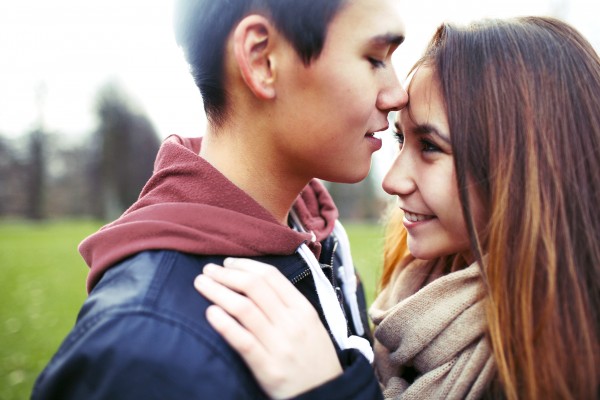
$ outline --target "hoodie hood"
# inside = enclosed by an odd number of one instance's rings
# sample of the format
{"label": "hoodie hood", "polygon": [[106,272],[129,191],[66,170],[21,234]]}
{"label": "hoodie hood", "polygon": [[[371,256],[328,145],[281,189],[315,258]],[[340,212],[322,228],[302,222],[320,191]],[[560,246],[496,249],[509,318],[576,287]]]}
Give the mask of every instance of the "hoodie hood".
{"label": "hoodie hood", "polygon": [[[310,182],[296,200],[294,208],[308,233],[297,232],[281,224],[264,208],[199,156],[201,138],[183,138],[172,136],[165,140],[158,153],[153,175],[143,189],[138,200],[119,218],[84,240],[79,246],[79,250],[90,269],[87,282],[88,293],[94,287],[105,271],[118,262],[141,251],[163,249],[201,255],[222,255],[244,257],[293,254],[302,243],[310,243],[313,236],[318,240],[327,237],[333,230],[338,213],[332,199],[322,184],[315,179]],[[321,246],[312,246],[315,252]]]}

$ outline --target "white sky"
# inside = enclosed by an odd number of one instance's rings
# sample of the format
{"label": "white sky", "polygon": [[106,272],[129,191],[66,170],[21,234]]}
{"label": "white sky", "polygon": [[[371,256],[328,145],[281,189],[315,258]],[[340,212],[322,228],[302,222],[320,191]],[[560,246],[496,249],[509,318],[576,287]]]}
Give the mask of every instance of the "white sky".
{"label": "white sky", "polygon": [[[146,111],[162,138],[173,133],[194,137],[202,133],[204,124],[201,98],[191,79],[182,56],[174,41],[171,24],[172,0],[0,0],[0,134],[13,137],[24,134],[38,122],[37,92],[44,88],[43,115],[45,128],[72,138],[82,137],[93,130],[96,122],[93,110],[93,99],[100,85],[111,79],[119,81],[128,93]],[[482,17],[506,17],[529,14],[544,15],[559,15],[579,29],[600,50],[600,26],[597,22],[600,0],[454,0],[399,0],[404,2],[407,39],[396,56],[396,67],[402,77],[419,55],[438,24],[444,20],[463,22]]]}

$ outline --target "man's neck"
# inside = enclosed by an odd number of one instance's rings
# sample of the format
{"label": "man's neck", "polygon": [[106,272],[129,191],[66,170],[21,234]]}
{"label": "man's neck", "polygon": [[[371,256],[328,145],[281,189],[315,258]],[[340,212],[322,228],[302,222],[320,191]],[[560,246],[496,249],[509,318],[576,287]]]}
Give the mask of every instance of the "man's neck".
{"label": "man's neck", "polygon": [[287,225],[287,219],[289,211],[299,193],[309,181],[297,176],[291,176],[285,172],[285,168],[277,161],[279,159],[276,154],[270,154],[269,146],[263,146],[257,136],[253,136],[251,132],[214,132],[209,130],[203,138],[200,155],[232,182],[256,201],[268,211],[282,224]]}

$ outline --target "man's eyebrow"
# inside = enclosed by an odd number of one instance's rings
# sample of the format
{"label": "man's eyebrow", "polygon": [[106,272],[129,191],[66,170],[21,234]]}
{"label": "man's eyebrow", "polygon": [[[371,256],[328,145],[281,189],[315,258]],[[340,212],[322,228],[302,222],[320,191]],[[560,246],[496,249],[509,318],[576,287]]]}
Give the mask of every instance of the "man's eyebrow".
{"label": "man's eyebrow", "polygon": [[375,45],[384,45],[388,46],[391,45],[398,46],[404,42],[405,38],[403,35],[388,33],[386,34],[378,35],[372,38],[370,42]]}
{"label": "man's eyebrow", "polygon": [[442,133],[433,125],[425,123],[426,124],[418,124],[411,130],[417,135],[433,134],[438,137],[449,145],[451,145],[450,139],[447,135]]}

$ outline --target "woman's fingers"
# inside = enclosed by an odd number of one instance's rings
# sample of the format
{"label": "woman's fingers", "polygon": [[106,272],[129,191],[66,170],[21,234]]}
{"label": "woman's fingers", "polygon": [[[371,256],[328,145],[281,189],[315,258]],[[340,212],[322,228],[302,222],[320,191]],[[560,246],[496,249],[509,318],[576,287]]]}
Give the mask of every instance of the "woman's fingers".
{"label": "woman's fingers", "polygon": [[269,265],[242,259],[233,261],[226,260],[224,268],[209,263],[203,268],[203,273],[215,281],[239,293],[243,293],[262,309],[269,317],[278,318],[287,315],[287,307],[299,300],[309,303],[286,278],[275,268]]}
{"label": "woman's fingers", "polygon": [[251,368],[258,367],[262,367],[260,362],[267,359],[263,345],[258,341],[256,337],[247,330],[235,319],[217,305],[212,305],[207,308],[206,313],[207,320],[216,331],[241,355]]}
{"label": "woman's fingers", "polygon": [[332,342],[316,311],[304,296],[274,267],[251,260],[239,259],[226,259],[225,268],[213,265],[205,265],[204,274],[196,277],[195,286],[200,292],[220,307],[211,306],[207,310],[207,320],[243,358],[264,390],[273,398],[291,397],[333,378],[341,373],[341,368]]}
{"label": "woman's fingers", "polygon": [[225,259],[223,265],[226,270],[235,270],[244,271],[254,275],[258,279],[269,285],[273,292],[278,295],[283,304],[289,305],[293,305],[306,300],[305,298],[285,276],[278,269],[271,265],[251,259],[237,258],[230,257]]}
{"label": "woman's fingers", "polygon": [[[244,360],[263,389],[273,398],[286,398],[297,393],[297,389],[290,390],[292,385],[288,384],[282,385],[284,378],[281,373],[280,364],[284,358],[278,358],[268,351],[263,346],[252,333],[248,331],[226,312],[218,306],[214,305],[208,307],[206,311],[206,316],[208,321],[214,328]],[[285,340],[285,337],[279,338]]]}
{"label": "woman's fingers", "polygon": [[[291,283],[287,292],[278,296],[273,284],[269,284],[263,272],[253,270],[249,271],[223,268],[215,265],[207,264],[204,269],[204,274],[197,277],[194,284],[198,291],[233,317],[248,330],[262,343],[266,346],[271,343],[276,335],[284,335],[293,336],[301,333],[304,321],[310,320],[321,323],[314,307],[298,291]],[[296,302],[289,299],[282,301],[282,297],[287,296],[296,299]],[[278,275],[285,279],[276,269]],[[274,348],[272,343],[269,348]]]}
{"label": "woman's fingers", "polygon": [[295,338],[291,338],[279,331],[277,341],[272,342],[268,347],[264,347],[256,338],[233,318],[218,306],[208,306],[206,313],[207,320],[240,355],[250,369],[260,385],[271,398],[287,398],[292,397],[334,378],[341,373],[341,368],[329,337],[321,325],[316,331],[316,336],[311,335],[300,341]]}
{"label": "woman's fingers", "polygon": [[[278,325],[278,330],[291,336],[301,335],[308,321],[312,324],[322,325],[319,317],[313,306],[281,272],[271,265],[247,259],[235,259],[229,258],[224,261],[225,268],[220,267],[213,264],[208,264],[203,268],[204,275],[220,285],[220,290],[214,289],[215,293],[209,293],[199,287],[199,291],[238,320],[265,344],[271,339],[270,334],[273,326]],[[264,328],[267,324],[265,320],[270,321],[271,328]],[[232,291],[231,294],[224,290],[223,286]]]}
{"label": "woman's fingers", "polygon": [[242,326],[251,333],[253,338],[259,343],[268,344],[272,339],[273,332],[271,322],[269,318],[251,299],[236,292],[204,275],[199,275],[194,282],[194,286],[199,292],[226,312],[229,319],[220,319],[226,323],[226,327],[232,327],[230,319],[235,318],[237,326]]}

